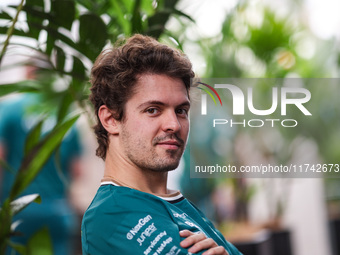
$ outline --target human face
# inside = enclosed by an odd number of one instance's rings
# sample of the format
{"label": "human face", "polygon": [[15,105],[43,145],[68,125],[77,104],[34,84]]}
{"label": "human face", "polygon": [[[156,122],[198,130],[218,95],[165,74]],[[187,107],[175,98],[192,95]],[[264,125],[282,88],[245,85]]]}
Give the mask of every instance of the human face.
{"label": "human face", "polygon": [[124,117],[121,123],[120,140],[120,144],[125,160],[141,169],[145,169],[153,171],[163,172],[172,170],[176,168],[184,151],[187,140],[189,129],[189,123],[188,112],[190,107],[190,103],[186,89],[182,80],[164,75],[151,74],[147,74],[139,77],[138,81],[135,87],[134,95],[126,102],[125,108]]}

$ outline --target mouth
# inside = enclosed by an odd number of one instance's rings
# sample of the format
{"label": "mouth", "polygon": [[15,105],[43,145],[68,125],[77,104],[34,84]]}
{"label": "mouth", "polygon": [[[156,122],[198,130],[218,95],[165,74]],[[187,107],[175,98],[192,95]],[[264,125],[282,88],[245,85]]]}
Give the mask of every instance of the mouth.
{"label": "mouth", "polygon": [[172,150],[176,150],[181,147],[181,145],[178,141],[174,140],[168,140],[164,141],[157,143],[157,145],[162,147],[166,149]]}

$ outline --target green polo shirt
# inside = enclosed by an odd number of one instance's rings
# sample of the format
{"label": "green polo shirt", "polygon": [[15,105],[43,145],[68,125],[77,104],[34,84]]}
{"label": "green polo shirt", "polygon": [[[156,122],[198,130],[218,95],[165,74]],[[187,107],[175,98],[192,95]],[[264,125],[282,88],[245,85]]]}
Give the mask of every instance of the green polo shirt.
{"label": "green polo shirt", "polygon": [[[179,231],[186,229],[196,233],[203,232],[206,236],[211,238],[219,245],[223,246],[228,251],[229,255],[239,255],[241,254],[233,245],[226,241],[222,235],[204,215],[192,204],[179,193],[168,197],[161,197],[129,188],[120,186],[113,181],[103,181],[94,199],[84,215],[82,223],[82,244],[83,254],[100,255],[100,254],[149,255],[182,255],[192,254],[180,246],[180,242],[185,239],[180,237]],[[205,251],[202,251],[196,254],[201,254]]]}

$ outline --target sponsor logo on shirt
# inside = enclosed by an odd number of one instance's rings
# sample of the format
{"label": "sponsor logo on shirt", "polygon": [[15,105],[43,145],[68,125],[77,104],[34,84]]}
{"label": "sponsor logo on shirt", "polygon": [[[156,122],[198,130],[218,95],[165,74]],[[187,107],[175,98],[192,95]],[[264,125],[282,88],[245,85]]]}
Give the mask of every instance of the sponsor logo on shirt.
{"label": "sponsor logo on shirt", "polygon": [[179,214],[180,213],[173,213],[173,216],[177,218],[180,218],[185,219],[189,216],[185,213]]}
{"label": "sponsor logo on shirt", "polygon": [[168,237],[167,239],[163,241],[159,247],[158,247],[156,251],[153,255],[157,255],[161,254],[164,249],[167,245],[173,241],[172,237]]}
{"label": "sponsor logo on shirt", "polygon": [[157,230],[157,229],[154,225],[154,223],[151,224],[142,232],[140,236],[137,240],[140,245],[141,246],[146,238],[146,237],[150,237],[151,234]]}
{"label": "sponsor logo on shirt", "polygon": [[132,240],[133,238],[145,224],[151,220],[153,218],[149,215],[145,216],[147,217],[141,218],[139,219],[137,225],[136,225],[127,233],[126,237],[128,240]]}
{"label": "sponsor logo on shirt", "polygon": [[148,248],[144,251],[144,255],[148,255],[154,247],[155,247],[162,237],[167,235],[166,231],[162,231],[164,232],[159,233],[153,241],[152,240]]}

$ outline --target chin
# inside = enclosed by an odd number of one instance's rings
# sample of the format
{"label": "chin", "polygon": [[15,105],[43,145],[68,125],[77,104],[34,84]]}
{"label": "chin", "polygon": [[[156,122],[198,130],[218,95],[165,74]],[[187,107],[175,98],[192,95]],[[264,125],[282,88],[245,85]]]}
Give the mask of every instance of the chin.
{"label": "chin", "polygon": [[157,172],[167,172],[175,170],[178,166],[179,165],[179,161],[177,162],[175,162],[171,164],[164,165],[160,165],[148,168],[152,171]]}

